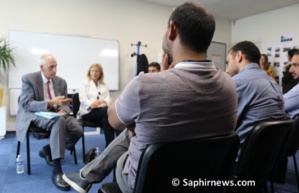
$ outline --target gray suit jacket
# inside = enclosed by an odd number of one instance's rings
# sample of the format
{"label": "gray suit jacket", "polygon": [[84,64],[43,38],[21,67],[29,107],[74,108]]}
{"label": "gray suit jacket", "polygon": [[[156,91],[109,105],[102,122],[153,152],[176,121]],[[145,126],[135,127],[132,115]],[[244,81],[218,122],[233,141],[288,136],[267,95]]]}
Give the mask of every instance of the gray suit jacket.
{"label": "gray suit jacket", "polygon": [[[44,100],[43,83],[42,77],[40,71],[32,73],[22,76],[22,87],[20,96],[19,100],[18,111],[16,119],[16,133],[18,141],[22,142],[26,135],[27,130],[32,120],[36,119],[37,116],[33,113],[40,111],[47,111],[48,102]],[[56,75],[53,79],[52,78],[55,96],[63,96],[67,97],[67,85],[65,80],[57,76]],[[57,107],[69,113],[72,111],[68,105]]]}

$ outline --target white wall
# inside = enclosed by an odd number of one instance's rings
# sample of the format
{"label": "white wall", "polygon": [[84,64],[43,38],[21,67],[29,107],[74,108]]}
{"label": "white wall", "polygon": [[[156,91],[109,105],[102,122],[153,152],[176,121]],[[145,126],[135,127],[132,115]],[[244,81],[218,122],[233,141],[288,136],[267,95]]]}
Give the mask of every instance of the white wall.
{"label": "white wall", "polygon": [[[134,77],[136,57],[130,57],[131,53],[136,52],[136,47],[131,47],[131,43],[136,44],[139,40],[143,44],[147,44],[147,48],[141,47],[141,53],[145,53],[150,63],[158,60],[158,56],[162,51],[161,47],[163,34],[164,34],[168,18],[174,8],[165,6],[131,0],[54,0],[50,1],[44,0],[0,0],[0,36],[7,37],[11,29],[34,32],[38,32],[88,36],[96,38],[109,39],[114,39],[119,41],[120,89],[120,91],[111,93],[113,98],[117,97],[128,82]],[[216,32],[213,40],[227,43],[231,43],[231,27],[229,21],[220,20],[216,20]],[[7,74],[1,74],[2,81],[0,86],[4,86],[5,90],[4,105],[9,108],[9,92],[7,88]],[[8,130],[14,130],[15,117],[8,117]],[[87,68],[90,65],[86,64]]]}
{"label": "white wall", "polygon": [[[259,43],[259,47],[261,52],[267,54],[267,47],[290,47],[287,45],[299,45],[299,30],[297,18],[299,18],[299,4],[288,7],[267,12],[253,16],[238,20],[232,23],[232,43],[234,44],[240,41],[247,40]],[[276,61],[282,61],[287,62],[287,52],[282,53],[282,50],[279,58],[268,57],[271,62]],[[279,67],[274,67],[275,75],[279,77],[280,81],[278,82],[281,84],[283,65],[282,63]],[[281,35],[291,35],[294,41],[285,43],[286,42],[281,43]]]}
{"label": "white wall", "polygon": [[288,7],[267,12],[235,21],[232,25],[232,43],[234,44],[240,41],[246,40],[255,41],[261,41],[261,50],[265,50],[265,46],[279,44],[280,42],[280,36],[286,34],[294,34],[294,42],[299,42],[299,29],[298,25],[299,11],[299,3]]}
{"label": "white wall", "polygon": [[232,40],[232,35],[231,37],[232,31],[231,22],[227,20],[217,19],[216,17],[216,29],[213,40],[214,41],[222,42],[227,44],[228,48],[230,48]]}

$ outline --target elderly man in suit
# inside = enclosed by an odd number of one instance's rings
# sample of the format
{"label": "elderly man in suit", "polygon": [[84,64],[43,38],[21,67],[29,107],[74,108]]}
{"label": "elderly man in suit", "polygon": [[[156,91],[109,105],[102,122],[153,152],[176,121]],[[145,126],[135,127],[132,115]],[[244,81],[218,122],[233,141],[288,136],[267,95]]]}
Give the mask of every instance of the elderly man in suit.
{"label": "elderly man in suit", "polygon": [[[69,190],[70,186],[62,180],[62,170],[60,160],[64,158],[65,148],[71,150],[82,135],[83,131],[81,124],[76,119],[71,116],[67,116],[71,111],[68,103],[72,100],[67,97],[67,85],[65,80],[57,76],[56,77],[57,65],[56,59],[51,54],[46,54],[40,57],[40,67],[41,71],[27,74],[22,77],[22,88],[19,102],[19,106],[17,116],[17,121],[16,132],[18,141],[23,141],[29,126],[31,122],[35,125],[50,132],[49,145],[44,146],[39,152],[39,156],[45,159],[48,164],[53,166],[52,180],[56,187],[62,190]],[[37,115],[34,113],[40,111],[45,111],[56,112],[63,115],[52,119],[48,119]]]}

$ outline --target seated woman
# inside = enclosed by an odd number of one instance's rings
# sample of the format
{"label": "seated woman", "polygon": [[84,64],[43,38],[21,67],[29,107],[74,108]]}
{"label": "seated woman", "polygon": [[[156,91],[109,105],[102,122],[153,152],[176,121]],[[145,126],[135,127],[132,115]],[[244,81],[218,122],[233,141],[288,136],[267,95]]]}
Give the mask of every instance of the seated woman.
{"label": "seated woman", "polygon": [[274,79],[275,81],[275,74],[273,68],[269,65],[268,56],[265,54],[261,54],[260,62],[258,63],[260,63],[260,67],[261,69],[266,71],[268,75]]}
{"label": "seated woman", "polygon": [[89,69],[87,75],[87,80],[82,81],[79,93],[80,104],[80,108],[78,112],[82,119],[88,121],[99,123],[101,123],[103,128],[106,142],[106,148],[110,143],[115,137],[115,133],[117,136],[120,132],[112,128],[108,121],[108,117],[107,112],[108,106],[111,102],[109,90],[107,84],[104,83],[104,75],[102,66],[99,64],[92,64]]}

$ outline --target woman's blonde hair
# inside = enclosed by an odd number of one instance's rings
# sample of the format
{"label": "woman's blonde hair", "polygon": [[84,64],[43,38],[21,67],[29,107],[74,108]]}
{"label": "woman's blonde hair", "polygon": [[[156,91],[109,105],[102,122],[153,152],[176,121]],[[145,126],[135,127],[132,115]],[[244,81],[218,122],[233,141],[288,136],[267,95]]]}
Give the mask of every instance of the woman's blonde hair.
{"label": "woman's blonde hair", "polygon": [[88,73],[87,71],[87,76],[88,80],[91,80],[92,79],[90,75],[90,73],[91,69],[95,67],[99,70],[100,74],[99,79],[100,84],[104,84],[104,76],[103,69],[101,65],[102,64],[96,63],[94,64],[92,64],[89,68]]}

